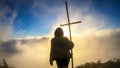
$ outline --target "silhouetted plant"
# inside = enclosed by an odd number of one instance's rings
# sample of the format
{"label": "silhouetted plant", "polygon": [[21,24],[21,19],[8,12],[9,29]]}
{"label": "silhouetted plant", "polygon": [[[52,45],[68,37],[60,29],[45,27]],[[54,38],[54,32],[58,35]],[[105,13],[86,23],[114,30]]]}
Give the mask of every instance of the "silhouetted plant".
{"label": "silhouetted plant", "polygon": [[98,59],[97,63],[92,62],[88,63],[88,62],[82,65],[75,67],[78,68],[120,68],[120,59],[115,60],[117,61],[111,61],[111,60],[104,63],[101,63],[100,59],[99,61]]}

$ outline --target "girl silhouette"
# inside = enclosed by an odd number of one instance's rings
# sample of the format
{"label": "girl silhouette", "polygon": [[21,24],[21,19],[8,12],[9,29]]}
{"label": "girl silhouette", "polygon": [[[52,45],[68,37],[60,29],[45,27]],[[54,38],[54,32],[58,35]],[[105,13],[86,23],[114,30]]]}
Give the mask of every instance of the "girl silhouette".
{"label": "girl silhouette", "polygon": [[63,28],[57,28],[54,33],[55,37],[51,39],[51,46],[50,59],[50,65],[53,65],[53,61],[55,60],[58,68],[68,68],[69,61],[72,56],[70,52],[70,51],[74,46],[74,45],[72,41],[68,41],[70,40],[66,37],[64,37],[64,33],[62,29]]}

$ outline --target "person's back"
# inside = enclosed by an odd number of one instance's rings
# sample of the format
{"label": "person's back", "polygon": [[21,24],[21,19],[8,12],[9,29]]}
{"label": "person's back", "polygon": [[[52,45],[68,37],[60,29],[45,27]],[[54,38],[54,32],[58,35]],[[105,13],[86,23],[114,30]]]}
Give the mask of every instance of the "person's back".
{"label": "person's back", "polygon": [[68,41],[67,37],[56,37],[58,38],[53,38],[51,41],[53,52],[54,53],[53,57],[56,58],[62,58],[60,59],[64,58],[71,57],[70,51],[68,51],[72,48],[69,46],[69,39]]}
{"label": "person's back", "polygon": [[50,60],[50,64],[52,65],[53,60],[56,60],[58,67],[58,68],[62,68],[64,66],[68,67],[69,61],[70,57],[71,59],[71,54],[69,50],[71,50],[73,47],[73,43],[68,40],[68,38],[63,36],[63,32],[61,28],[57,28],[55,32],[55,36],[56,37],[52,38],[51,43],[51,47]]}

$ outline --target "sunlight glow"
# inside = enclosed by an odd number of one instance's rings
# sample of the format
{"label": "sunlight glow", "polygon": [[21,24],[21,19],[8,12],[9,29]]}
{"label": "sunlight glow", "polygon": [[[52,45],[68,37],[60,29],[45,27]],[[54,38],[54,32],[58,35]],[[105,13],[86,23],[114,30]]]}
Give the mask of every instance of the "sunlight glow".
{"label": "sunlight glow", "polygon": [[60,28],[62,28],[64,32],[64,36],[69,37],[69,30],[67,26],[63,27]]}

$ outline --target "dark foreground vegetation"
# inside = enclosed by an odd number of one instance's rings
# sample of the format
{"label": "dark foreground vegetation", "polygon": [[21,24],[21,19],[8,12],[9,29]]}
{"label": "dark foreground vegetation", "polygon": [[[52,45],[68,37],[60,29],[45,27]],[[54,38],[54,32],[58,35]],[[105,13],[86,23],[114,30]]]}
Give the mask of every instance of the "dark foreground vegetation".
{"label": "dark foreground vegetation", "polygon": [[120,59],[116,59],[118,60],[111,60],[103,63],[102,64],[100,60],[97,61],[97,63],[93,62],[86,63],[84,64],[80,64],[82,65],[75,67],[78,68],[120,68]]}

